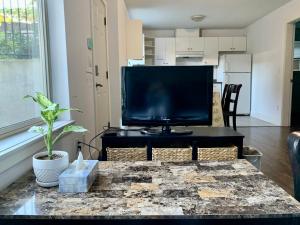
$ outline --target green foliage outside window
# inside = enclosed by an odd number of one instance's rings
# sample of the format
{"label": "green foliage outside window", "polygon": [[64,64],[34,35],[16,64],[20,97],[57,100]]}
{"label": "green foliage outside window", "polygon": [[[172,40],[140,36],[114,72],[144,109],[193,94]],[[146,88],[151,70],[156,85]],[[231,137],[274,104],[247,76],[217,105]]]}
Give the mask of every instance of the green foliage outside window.
{"label": "green foliage outside window", "polygon": [[[30,59],[39,57],[39,46],[37,18],[38,14],[35,10],[37,9],[37,0],[27,0],[25,8],[23,0],[16,1],[12,0],[13,6],[12,6],[6,1],[4,1],[5,5],[0,4],[0,59]],[[16,3],[20,4],[19,7],[16,7]]]}

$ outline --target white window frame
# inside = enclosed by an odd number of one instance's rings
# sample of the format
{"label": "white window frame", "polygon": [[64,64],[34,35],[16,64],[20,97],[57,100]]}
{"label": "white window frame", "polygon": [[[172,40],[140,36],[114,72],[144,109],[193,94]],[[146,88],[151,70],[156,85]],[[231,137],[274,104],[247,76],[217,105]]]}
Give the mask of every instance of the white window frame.
{"label": "white window frame", "polygon": [[[42,69],[43,67],[43,74],[45,74],[45,87],[46,93],[45,93],[49,98],[50,96],[50,83],[49,66],[48,45],[48,31],[47,27],[46,10],[46,5],[45,0],[36,0],[39,1],[38,8],[39,6],[38,12],[39,10],[39,25],[40,35],[41,35],[39,39],[40,41],[40,54],[41,61],[43,64]],[[32,118],[34,119],[27,120],[1,128],[0,129],[0,139],[10,136],[23,131],[34,125],[39,125],[43,123],[41,119],[39,118]]]}

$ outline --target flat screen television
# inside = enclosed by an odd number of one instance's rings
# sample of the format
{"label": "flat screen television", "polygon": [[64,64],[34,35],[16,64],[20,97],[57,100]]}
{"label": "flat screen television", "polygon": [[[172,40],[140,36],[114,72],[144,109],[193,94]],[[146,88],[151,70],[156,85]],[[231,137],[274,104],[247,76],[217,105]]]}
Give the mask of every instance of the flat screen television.
{"label": "flat screen television", "polygon": [[213,84],[213,66],[156,66],[140,67],[122,67],[122,124],[126,126],[181,126],[204,125],[212,125],[212,106]]}

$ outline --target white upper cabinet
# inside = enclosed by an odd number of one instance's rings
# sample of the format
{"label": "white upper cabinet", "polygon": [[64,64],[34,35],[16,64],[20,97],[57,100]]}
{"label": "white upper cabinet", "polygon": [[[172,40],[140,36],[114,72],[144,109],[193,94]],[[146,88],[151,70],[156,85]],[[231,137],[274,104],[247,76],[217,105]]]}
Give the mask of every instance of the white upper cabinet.
{"label": "white upper cabinet", "polygon": [[181,38],[176,38],[176,51],[179,52],[188,52],[199,51],[203,51],[204,49],[204,38],[196,37],[179,37]]}
{"label": "white upper cabinet", "polygon": [[247,51],[247,38],[245,37],[219,37],[219,51]]}
{"label": "white upper cabinet", "polygon": [[176,51],[180,52],[189,51],[190,47],[189,38],[176,38]]}
{"label": "white upper cabinet", "polygon": [[190,51],[204,51],[204,38],[189,38]]}
{"label": "white upper cabinet", "polygon": [[156,38],[155,41],[155,50],[156,48],[155,55],[155,65],[159,66],[163,66],[176,65],[176,61],[175,44],[175,38]]}
{"label": "white upper cabinet", "polygon": [[232,50],[237,51],[247,51],[247,38],[245,37],[233,37],[233,47],[234,49]]}
{"label": "white upper cabinet", "polygon": [[219,37],[219,51],[232,51],[233,45],[233,38],[231,37]]}

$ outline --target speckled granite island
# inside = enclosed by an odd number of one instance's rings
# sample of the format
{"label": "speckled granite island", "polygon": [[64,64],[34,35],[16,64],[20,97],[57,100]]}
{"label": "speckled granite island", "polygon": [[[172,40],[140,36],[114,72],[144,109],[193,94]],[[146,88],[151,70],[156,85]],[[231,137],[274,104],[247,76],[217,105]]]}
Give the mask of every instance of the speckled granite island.
{"label": "speckled granite island", "polygon": [[37,186],[31,173],[23,177],[0,194],[0,224],[113,224],[230,224],[299,224],[300,210],[300,204],[283,190],[244,160],[239,160],[232,162],[134,162],[100,162],[98,166],[98,176],[89,193],[75,194],[66,194],[58,193],[58,188],[45,189]]}

